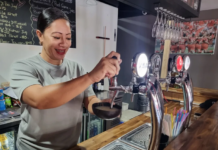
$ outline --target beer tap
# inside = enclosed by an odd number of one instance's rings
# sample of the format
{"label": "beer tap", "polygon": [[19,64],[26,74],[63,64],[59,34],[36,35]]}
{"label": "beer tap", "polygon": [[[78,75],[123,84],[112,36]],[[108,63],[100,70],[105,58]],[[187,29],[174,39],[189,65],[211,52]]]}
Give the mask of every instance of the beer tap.
{"label": "beer tap", "polygon": [[189,56],[184,56],[183,59],[184,60],[183,79],[184,88],[183,88],[185,103],[184,105],[185,111],[186,109],[189,113],[189,115],[185,123],[185,126],[183,127],[187,128],[189,125],[190,120],[192,111],[193,97],[193,87],[192,80],[188,72],[189,66],[190,68],[191,61]]}
{"label": "beer tap", "polygon": [[[117,77],[112,78],[110,81],[110,85],[109,90],[116,91],[114,92],[117,93],[120,91],[127,93],[132,94],[131,99],[131,101],[133,101],[136,94],[140,94],[145,96],[149,98],[150,102],[152,126],[152,133],[148,150],[158,150],[162,129],[162,124],[164,108],[163,107],[164,103],[163,100],[163,95],[160,84],[159,79],[159,72],[154,69],[158,69],[156,67],[160,67],[162,65],[156,65],[150,72],[149,69],[152,66],[154,66],[152,60],[149,64],[147,56],[143,53],[140,53],[134,56],[131,63],[132,74],[132,78],[128,86],[116,85],[117,81]],[[116,94],[115,93],[112,102],[112,104],[115,98]],[[163,79],[163,82],[165,82],[165,79]],[[160,62],[161,64],[161,59]]]}
{"label": "beer tap", "polygon": [[150,59],[150,72],[151,72],[150,76],[153,76],[157,78],[157,81],[158,79],[160,83],[165,83],[166,89],[168,91],[169,86],[171,82],[171,75],[170,70],[168,70],[168,74],[166,78],[160,78],[159,73],[160,75],[161,63],[161,59],[160,55],[156,54],[153,54]]}
{"label": "beer tap", "polygon": [[170,57],[169,64],[169,73],[170,71],[169,75],[171,75],[173,73],[179,73],[179,75],[172,77],[171,78],[171,84],[175,84],[181,86],[183,91],[184,103],[184,110],[188,110],[186,111],[189,112],[189,116],[188,116],[184,127],[187,128],[189,124],[191,114],[192,110],[193,98],[193,88],[192,81],[188,72],[189,66],[190,68],[191,61],[189,56],[182,56],[178,55],[173,58],[175,59],[171,59]]}

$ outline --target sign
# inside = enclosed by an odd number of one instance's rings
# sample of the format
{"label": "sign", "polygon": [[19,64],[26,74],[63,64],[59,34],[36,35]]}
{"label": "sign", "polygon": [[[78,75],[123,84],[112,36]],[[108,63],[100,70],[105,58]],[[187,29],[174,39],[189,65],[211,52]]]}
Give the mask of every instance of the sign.
{"label": "sign", "polygon": [[[202,55],[209,54],[215,54],[216,40],[218,25],[218,19],[214,19],[212,20],[206,20],[187,22],[183,22],[180,26],[182,30],[182,36],[181,40],[177,41],[171,41],[170,53],[173,54],[198,54]],[[164,47],[164,40],[160,39],[156,39],[155,48],[155,53],[163,53]]]}
{"label": "sign", "polygon": [[177,56],[176,61],[176,68],[179,73],[182,69],[183,65],[183,60],[181,56],[179,56],[181,55]]}
{"label": "sign", "polygon": [[144,77],[146,75],[148,67],[148,61],[147,57],[144,53],[140,53],[142,54],[139,54],[136,60],[136,65],[137,75],[140,77]]}
{"label": "sign", "polygon": [[184,59],[184,69],[187,70],[189,69],[191,63],[190,58],[189,56],[185,56]]}

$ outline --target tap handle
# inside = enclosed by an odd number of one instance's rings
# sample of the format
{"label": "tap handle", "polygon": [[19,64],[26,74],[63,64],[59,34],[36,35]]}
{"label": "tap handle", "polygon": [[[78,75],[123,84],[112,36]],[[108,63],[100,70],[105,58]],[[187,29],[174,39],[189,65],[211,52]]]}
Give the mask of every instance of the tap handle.
{"label": "tap handle", "polygon": [[166,91],[170,90],[169,89],[169,85],[171,84],[171,78],[168,77],[166,80]]}
{"label": "tap handle", "polygon": [[113,94],[113,95],[111,103],[111,108],[113,108],[113,105],[114,101],[118,95],[119,94],[119,90],[115,90]]}
{"label": "tap handle", "polygon": [[115,76],[109,79],[110,88],[111,87],[116,87],[117,85],[117,76]]}
{"label": "tap handle", "polygon": [[132,103],[134,100],[135,95],[136,94],[132,93],[131,100]]}
{"label": "tap handle", "polygon": [[169,88],[169,84],[166,84],[166,90],[168,93]]}
{"label": "tap handle", "polygon": [[[117,86],[117,75],[115,75],[115,76],[109,79],[109,82],[110,86],[115,87]],[[115,56],[113,56],[112,59],[117,59],[117,57]]]}
{"label": "tap handle", "polygon": [[166,91],[168,91],[171,80],[170,82],[170,78],[160,78],[159,81],[161,83],[165,83]]}
{"label": "tap handle", "polygon": [[161,83],[165,83],[167,79],[165,78],[159,78],[159,82]]}

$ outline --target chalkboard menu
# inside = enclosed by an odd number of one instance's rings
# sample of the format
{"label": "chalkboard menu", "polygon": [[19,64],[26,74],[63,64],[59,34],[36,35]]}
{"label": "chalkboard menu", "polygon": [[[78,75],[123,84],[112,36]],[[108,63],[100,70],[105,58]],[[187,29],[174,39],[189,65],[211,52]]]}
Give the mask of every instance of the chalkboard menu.
{"label": "chalkboard menu", "polygon": [[76,47],[76,39],[75,12],[76,14],[75,7],[75,0],[1,0],[0,3],[0,43],[11,43],[16,44],[35,45],[39,45],[39,41],[37,35],[36,36],[37,20],[38,16],[41,12],[44,9],[50,7],[55,7],[61,9],[68,17],[70,21],[71,30],[72,36],[72,43],[71,47],[74,48]]}

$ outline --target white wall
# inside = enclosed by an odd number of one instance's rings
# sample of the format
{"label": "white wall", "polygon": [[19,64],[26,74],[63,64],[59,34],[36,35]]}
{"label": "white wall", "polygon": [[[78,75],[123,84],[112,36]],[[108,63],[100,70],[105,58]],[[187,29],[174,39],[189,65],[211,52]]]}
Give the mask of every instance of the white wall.
{"label": "white wall", "polygon": [[[77,0],[76,9],[76,48],[70,48],[66,56],[66,58],[73,60],[81,64],[87,71],[91,71],[103,56],[103,40],[99,39],[96,39],[96,36],[104,36],[104,26],[107,26],[107,32],[106,30],[107,37],[110,37],[110,41],[106,41],[106,54],[113,50],[116,51],[116,42],[113,37],[114,35],[114,29],[117,29],[117,20],[118,12],[117,8],[108,5],[100,2],[96,2],[96,5],[87,5],[85,0]],[[24,45],[10,44],[6,44],[0,43],[0,75],[5,79],[0,78],[0,83],[5,80],[9,80],[9,72],[11,64],[15,61],[21,59],[27,58],[37,54],[41,51],[41,46]]]}

